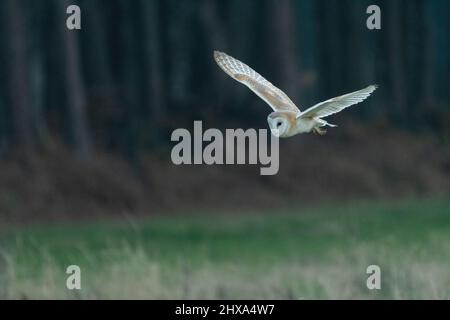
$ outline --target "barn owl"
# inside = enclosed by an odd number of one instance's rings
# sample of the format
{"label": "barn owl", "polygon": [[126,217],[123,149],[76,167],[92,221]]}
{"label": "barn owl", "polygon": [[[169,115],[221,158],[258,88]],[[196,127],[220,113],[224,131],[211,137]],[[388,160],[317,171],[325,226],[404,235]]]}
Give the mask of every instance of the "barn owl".
{"label": "barn owl", "polygon": [[286,94],[244,63],[220,51],[214,51],[214,59],[222,70],[237,81],[245,85],[263,100],[272,108],[274,112],[270,113],[267,119],[269,127],[274,135],[278,137],[290,137],[297,134],[313,132],[322,135],[326,133],[325,126],[336,127],[336,125],[328,123],[323,118],[339,112],[350,106],[361,102],[367,98],[377,87],[376,85],[371,85],[361,90],[333,98],[317,104],[309,108],[302,112],[290,99]]}

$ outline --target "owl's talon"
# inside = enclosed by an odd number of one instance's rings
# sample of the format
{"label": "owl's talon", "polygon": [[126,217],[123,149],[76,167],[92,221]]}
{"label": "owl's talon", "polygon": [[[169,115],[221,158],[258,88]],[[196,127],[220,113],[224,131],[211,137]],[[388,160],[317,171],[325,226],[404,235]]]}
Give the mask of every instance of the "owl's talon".
{"label": "owl's talon", "polygon": [[321,136],[326,134],[327,130],[316,127],[316,128],[313,129],[313,132],[317,134],[321,135]]}

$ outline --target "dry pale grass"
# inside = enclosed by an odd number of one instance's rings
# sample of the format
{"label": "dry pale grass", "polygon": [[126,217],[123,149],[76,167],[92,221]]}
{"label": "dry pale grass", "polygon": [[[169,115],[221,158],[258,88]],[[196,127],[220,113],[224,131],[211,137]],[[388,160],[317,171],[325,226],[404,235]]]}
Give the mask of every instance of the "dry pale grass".
{"label": "dry pale grass", "polygon": [[[401,202],[372,202],[348,205],[326,205],[315,208],[297,208],[254,214],[211,215],[207,214],[170,216],[144,220],[122,221],[92,221],[88,223],[20,227],[5,229],[0,234],[0,298],[13,299],[216,299],[450,299],[450,202],[444,199],[412,200]],[[77,263],[81,269],[81,291],[71,291],[66,288],[66,266]],[[368,290],[366,268],[373,263],[381,268],[381,290]]]}
{"label": "dry pale grass", "polygon": [[[215,299],[396,299],[450,299],[450,274],[448,270],[450,259],[450,246],[447,239],[436,238],[430,243],[435,249],[432,254],[424,252],[419,248],[411,247],[406,250],[396,250],[394,244],[387,243],[382,248],[369,245],[357,245],[344,252],[332,252],[320,257],[281,261],[268,264],[242,263],[234,261],[219,264],[206,261],[194,266],[185,264],[181,261],[171,264],[163,263],[153,260],[143,248],[124,247],[113,255],[117,258],[95,268],[91,267],[82,269],[82,291],[68,291],[65,286],[66,275],[60,266],[49,258],[41,271],[31,276],[24,274],[11,258],[5,257],[6,269],[4,297],[11,299]],[[382,277],[382,289],[370,291],[366,286],[366,267],[371,264],[377,264],[381,267]]]}

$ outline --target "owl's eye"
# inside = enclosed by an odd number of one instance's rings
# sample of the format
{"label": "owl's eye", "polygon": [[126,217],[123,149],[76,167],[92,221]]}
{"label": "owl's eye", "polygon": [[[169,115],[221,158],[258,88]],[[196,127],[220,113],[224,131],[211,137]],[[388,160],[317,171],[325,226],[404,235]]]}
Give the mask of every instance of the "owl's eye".
{"label": "owl's eye", "polygon": [[281,123],[280,121],[276,123],[277,127],[280,127],[282,125],[282,121]]}

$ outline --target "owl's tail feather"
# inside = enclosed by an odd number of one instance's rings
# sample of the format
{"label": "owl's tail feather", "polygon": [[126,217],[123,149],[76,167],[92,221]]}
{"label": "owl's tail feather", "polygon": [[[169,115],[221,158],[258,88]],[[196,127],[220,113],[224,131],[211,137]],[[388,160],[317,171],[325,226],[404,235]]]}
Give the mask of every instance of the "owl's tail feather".
{"label": "owl's tail feather", "polygon": [[320,120],[320,125],[321,127],[326,126],[333,127],[337,127],[337,125],[329,123],[325,120],[321,119]]}

